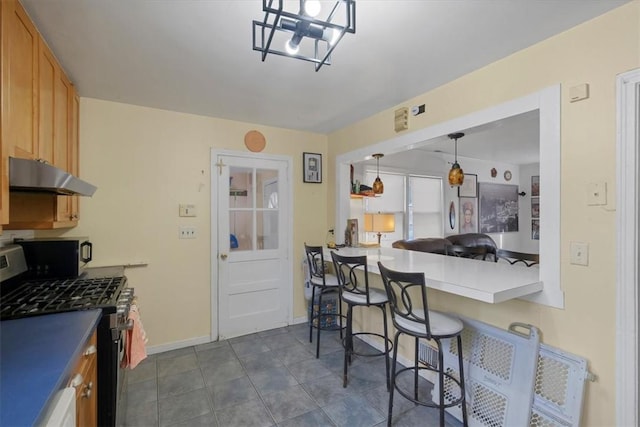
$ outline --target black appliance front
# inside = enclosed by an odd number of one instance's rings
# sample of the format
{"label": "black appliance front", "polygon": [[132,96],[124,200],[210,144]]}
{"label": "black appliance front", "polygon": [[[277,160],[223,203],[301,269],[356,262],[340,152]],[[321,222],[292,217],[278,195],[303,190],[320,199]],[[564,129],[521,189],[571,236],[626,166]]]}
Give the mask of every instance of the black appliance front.
{"label": "black appliance front", "polygon": [[78,277],[83,271],[86,264],[92,260],[92,243],[85,238],[39,238],[35,239],[18,239],[14,242],[22,246],[28,269],[27,276],[32,279],[65,278]]}
{"label": "black appliance front", "polygon": [[98,426],[115,426],[118,414],[117,399],[118,401],[117,389],[119,362],[119,348],[121,341],[121,334],[114,322],[115,313],[109,314],[104,313],[98,328],[98,349],[102,349],[98,351],[98,379],[97,420]]}

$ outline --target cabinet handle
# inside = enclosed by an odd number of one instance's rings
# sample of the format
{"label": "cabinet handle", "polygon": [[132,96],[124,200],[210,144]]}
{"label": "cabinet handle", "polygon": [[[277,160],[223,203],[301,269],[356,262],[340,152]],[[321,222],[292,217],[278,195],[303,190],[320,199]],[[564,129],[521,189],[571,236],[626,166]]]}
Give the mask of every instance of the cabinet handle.
{"label": "cabinet handle", "polygon": [[92,393],[93,383],[94,382],[89,382],[86,387],[83,393],[82,394],[82,398],[90,398]]}
{"label": "cabinet handle", "polygon": [[95,345],[90,345],[85,351],[83,354],[84,356],[88,356],[96,353],[97,351],[97,349]]}
{"label": "cabinet handle", "polygon": [[76,388],[82,384],[84,380],[82,375],[78,373],[78,374],[75,375],[71,381],[70,384],[72,387]]}

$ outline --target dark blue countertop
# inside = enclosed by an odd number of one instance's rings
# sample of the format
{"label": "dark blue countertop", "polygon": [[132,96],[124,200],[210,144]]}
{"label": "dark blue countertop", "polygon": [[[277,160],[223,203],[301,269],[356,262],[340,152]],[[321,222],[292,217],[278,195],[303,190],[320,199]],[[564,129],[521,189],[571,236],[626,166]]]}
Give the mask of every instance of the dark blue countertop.
{"label": "dark blue countertop", "polygon": [[0,322],[0,426],[31,426],[38,422],[48,402],[58,390],[66,386],[78,359],[84,349],[85,344],[96,328],[101,314],[101,310],[88,310],[38,316]]}

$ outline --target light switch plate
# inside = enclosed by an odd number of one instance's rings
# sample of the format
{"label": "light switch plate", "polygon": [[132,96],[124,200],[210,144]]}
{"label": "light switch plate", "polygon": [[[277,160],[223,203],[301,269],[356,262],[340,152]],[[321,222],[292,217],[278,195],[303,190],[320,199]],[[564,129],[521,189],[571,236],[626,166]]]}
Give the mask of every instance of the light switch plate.
{"label": "light switch plate", "polygon": [[179,207],[179,216],[182,217],[196,217],[196,208],[194,204],[180,204]]}
{"label": "light switch plate", "polygon": [[575,265],[579,265],[588,266],[588,257],[589,247],[588,243],[582,242],[570,242],[570,263]]}

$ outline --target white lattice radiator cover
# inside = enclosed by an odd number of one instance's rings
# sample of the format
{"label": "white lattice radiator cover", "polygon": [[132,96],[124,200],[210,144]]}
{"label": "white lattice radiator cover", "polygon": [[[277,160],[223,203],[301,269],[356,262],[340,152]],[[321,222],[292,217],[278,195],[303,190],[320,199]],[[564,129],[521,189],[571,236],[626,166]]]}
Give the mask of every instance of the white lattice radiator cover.
{"label": "white lattice radiator cover", "polygon": [[[588,372],[585,359],[539,343],[539,330],[532,325],[512,324],[507,331],[476,320],[460,317],[465,326],[462,335],[465,379],[467,396],[467,413],[470,426],[500,427],[505,426],[579,426],[585,379],[593,379]],[[447,372],[458,378],[457,346],[454,340],[443,340],[444,366]],[[451,401],[459,396],[459,389],[452,381],[444,381],[445,400]],[[460,406],[447,409],[450,414],[462,421],[461,410]],[[435,402],[440,390],[436,381],[432,397]]]}

